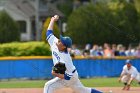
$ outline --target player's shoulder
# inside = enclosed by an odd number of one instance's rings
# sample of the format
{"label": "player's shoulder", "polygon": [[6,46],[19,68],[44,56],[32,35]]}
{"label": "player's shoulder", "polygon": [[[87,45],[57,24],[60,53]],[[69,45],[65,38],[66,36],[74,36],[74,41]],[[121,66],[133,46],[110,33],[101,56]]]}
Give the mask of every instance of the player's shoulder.
{"label": "player's shoulder", "polygon": [[132,65],[132,69],[137,70],[137,68],[133,66]]}
{"label": "player's shoulder", "polygon": [[58,38],[54,37],[54,43],[57,43],[58,42]]}
{"label": "player's shoulder", "polygon": [[127,69],[127,65],[125,65],[124,64],[123,69]]}
{"label": "player's shoulder", "polygon": [[51,46],[56,46],[57,41],[58,43],[58,37],[57,39],[54,35],[53,39],[53,43],[52,41]]}

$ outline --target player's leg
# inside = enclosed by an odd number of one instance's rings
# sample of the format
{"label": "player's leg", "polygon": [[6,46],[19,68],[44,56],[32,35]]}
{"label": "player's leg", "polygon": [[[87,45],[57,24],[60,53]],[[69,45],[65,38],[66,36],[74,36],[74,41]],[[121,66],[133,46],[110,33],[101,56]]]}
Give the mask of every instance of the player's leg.
{"label": "player's leg", "polygon": [[121,82],[124,83],[124,86],[122,90],[125,90],[126,88],[127,83],[131,77],[130,75],[125,75],[121,78]]}
{"label": "player's leg", "polygon": [[140,73],[139,73],[136,78],[136,80],[140,86]]}
{"label": "player's leg", "polygon": [[73,89],[75,93],[104,93],[100,91],[99,90],[86,87],[82,86],[78,86],[71,88]]}
{"label": "player's leg", "polygon": [[126,83],[127,83],[130,78],[130,76],[129,75],[125,75],[121,78],[121,82],[125,84]]}
{"label": "player's leg", "polygon": [[58,89],[65,87],[61,84],[61,79],[60,79],[56,77],[56,78],[53,79],[45,83],[44,90],[44,92],[42,93],[54,93],[55,90]]}
{"label": "player's leg", "polygon": [[70,87],[76,92],[74,93],[104,93],[100,91],[95,89],[90,88],[83,86],[83,85],[80,81],[78,78],[77,80],[74,84],[74,85]]}
{"label": "player's leg", "polygon": [[91,89],[91,93],[103,93],[103,92],[96,89]]}

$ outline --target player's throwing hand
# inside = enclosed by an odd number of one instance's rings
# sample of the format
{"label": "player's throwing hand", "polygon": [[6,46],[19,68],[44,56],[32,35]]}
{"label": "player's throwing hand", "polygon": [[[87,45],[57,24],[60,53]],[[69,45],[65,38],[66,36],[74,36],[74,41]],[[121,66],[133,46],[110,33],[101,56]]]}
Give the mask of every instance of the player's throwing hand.
{"label": "player's throwing hand", "polygon": [[56,21],[60,18],[59,17],[58,15],[55,15],[50,19]]}

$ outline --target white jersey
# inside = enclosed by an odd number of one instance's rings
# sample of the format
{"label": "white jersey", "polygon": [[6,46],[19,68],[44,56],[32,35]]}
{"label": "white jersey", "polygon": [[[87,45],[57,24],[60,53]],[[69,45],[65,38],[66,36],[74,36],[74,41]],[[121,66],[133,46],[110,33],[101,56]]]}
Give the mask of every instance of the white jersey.
{"label": "white jersey", "polygon": [[65,63],[66,69],[65,74],[70,77],[74,76],[73,75],[73,71],[75,70],[75,66],[74,66],[70,55],[69,52],[63,52],[59,51],[57,46],[56,43],[58,42],[58,38],[57,38],[51,33],[47,38],[48,42],[51,47],[52,55],[53,62],[54,66],[57,62],[60,62]]}
{"label": "white jersey", "polygon": [[134,66],[130,66],[132,67],[128,70],[127,66],[126,64],[123,68],[122,74],[130,74],[132,78],[136,78],[139,74],[139,73],[135,67]]}

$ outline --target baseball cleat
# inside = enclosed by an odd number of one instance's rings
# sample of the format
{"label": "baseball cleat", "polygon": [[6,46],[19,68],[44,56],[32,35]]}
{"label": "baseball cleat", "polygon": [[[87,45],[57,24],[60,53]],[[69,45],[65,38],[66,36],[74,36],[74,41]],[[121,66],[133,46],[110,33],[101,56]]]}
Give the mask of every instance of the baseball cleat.
{"label": "baseball cleat", "polygon": [[124,90],[126,89],[126,85],[121,89]]}

